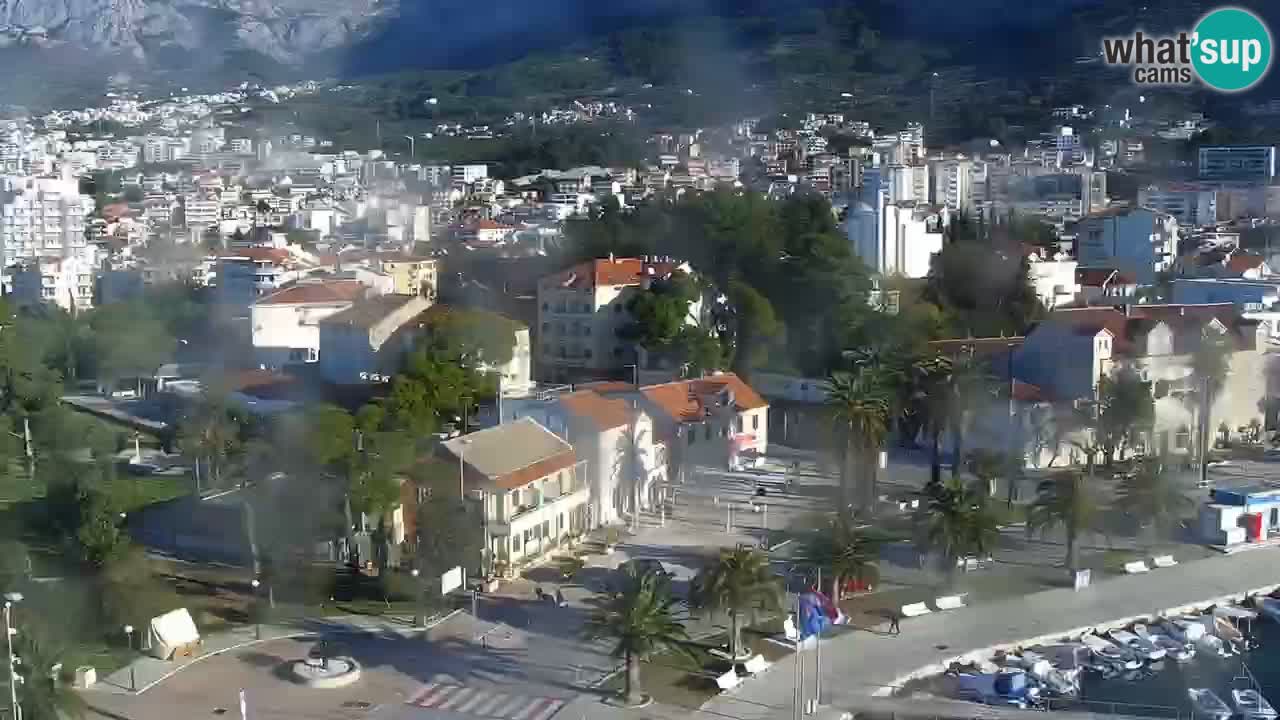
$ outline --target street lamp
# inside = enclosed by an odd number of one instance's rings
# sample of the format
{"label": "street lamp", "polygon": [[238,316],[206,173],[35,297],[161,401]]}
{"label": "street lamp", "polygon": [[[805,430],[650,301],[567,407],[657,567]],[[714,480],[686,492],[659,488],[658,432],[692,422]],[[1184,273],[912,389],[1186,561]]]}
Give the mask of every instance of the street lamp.
{"label": "street lamp", "polygon": [[423,627],[425,624],[425,588],[423,583],[420,578],[421,573],[418,568],[411,569],[411,575],[415,580],[417,592],[417,605],[414,622],[415,627]]}
{"label": "street lamp", "polygon": [[18,592],[5,593],[4,617],[6,632],[10,693],[10,703],[11,715],[16,719],[20,718],[20,709],[18,705],[16,688],[18,683],[16,671],[17,658],[13,651],[13,638],[17,633],[17,629],[13,627],[11,618],[13,606],[22,601],[23,595]]}
{"label": "street lamp", "polygon": [[[135,628],[131,625],[126,624],[123,629],[127,637],[128,649],[133,650],[132,640],[132,636]],[[135,670],[135,665],[131,660],[130,665],[130,687],[132,691],[136,692],[137,690]]]}
{"label": "street lamp", "polygon": [[254,614],[255,624],[255,640],[261,640],[260,626],[261,616],[259,604],[260,600],[258,593],[261,583],[256,577],[250,582],[253,590],[253,602],[252,609]]}

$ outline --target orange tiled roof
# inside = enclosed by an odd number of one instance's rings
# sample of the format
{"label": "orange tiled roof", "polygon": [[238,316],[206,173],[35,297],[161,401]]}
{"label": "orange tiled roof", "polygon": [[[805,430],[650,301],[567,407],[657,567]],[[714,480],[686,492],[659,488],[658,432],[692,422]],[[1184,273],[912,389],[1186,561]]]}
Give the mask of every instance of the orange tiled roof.
{"label": "orange tiled roof", "polygon": [[603,286],[638,285],[647,274],[647,268],[653,268],[653,276],[660,278],[669,276],[679,266],[673,262],[648,262],[639,258],[605,258],[580,263],[544,279],[544,283],[550,286],[570,287],[576,289],[586,289]]}
{"label": "orange tiled roof", "polygon": [[1226,265],[1226,269],[1233,273],[1242,273],[1259,267],[1263,264],[1265,259],[1261,256],[1250,254],[1240,253],[1232,256]]}
{"label": "orange tiled roof", "polygon": [[354,302],[366,295],[366,289],[362,283],[352,280],[334,280],[336,281],[300,283],[280,290],[257,301],[256,305],[272,305],[341,302]]}
{"label": "orange tiled roof", "polygon": [[289,252],[281,248],[258,247],[249,247],[241,249],[228,251],[219,254],[219,257],[228,259],[245,258],[256,261],[269,261],[277,263],[285,263],[289,258]]}
{"label": "orange tiled roof", "polygon": [[598,431],[627,426],[631,421],[632,417],[627,401],[619,398],[607,398],[592,390],[580,390],[560,397],[560,402],[569,413],[577,417],[590,421]]}
{"label": "orange tiled roof", "polygon": [[753,389],[732,372],[702,378],[643,387],[639,390],[651,402],[659,408],[670,418],[679,422],[694,422],[704,420],[707,411],[702,402],[702,397],[720,392],[726,389],[733,390],[735,410],[739,411],[768,407],[768,403]]}

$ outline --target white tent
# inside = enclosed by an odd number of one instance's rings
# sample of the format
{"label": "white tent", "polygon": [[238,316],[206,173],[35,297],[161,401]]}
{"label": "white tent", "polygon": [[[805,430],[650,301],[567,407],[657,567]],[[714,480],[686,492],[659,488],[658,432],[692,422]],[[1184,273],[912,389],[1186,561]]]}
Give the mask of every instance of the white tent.
{"label": "white tent", "polygon": [[200,639],[198,631],[187,609],[179,608],[152,619],[148,631],[148,644],[152,655],[163,660],[170,660],[175,653],[198,643]]}

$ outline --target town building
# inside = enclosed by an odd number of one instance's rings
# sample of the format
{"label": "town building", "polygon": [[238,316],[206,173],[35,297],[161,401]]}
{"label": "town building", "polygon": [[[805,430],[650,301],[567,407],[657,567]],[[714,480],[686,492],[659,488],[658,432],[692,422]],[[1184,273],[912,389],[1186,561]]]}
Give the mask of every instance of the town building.
{"label": "town building", "polygon": [[1271,184],[1276,178],[1276,147],[1269,145],[1229,145],[1227,146],[1207,146],[1199,148],[1198,159],[1198,173],[1201,180],[1245,182],[1263,184]]}
{"label": "town building", "polygon": [[260,298],[270,294],[286,283],[297,278],[298,274],[289,268],[289,251],[280,248],[248,247],[230,251],[218,257],[215,270],[216,295],[218,302],[235,313],[248,311],[249,307]]}
{"label": "town building", "polygon": [[1111,267],[1078,267],[1076,271],[1076,282],[1079,288],[1078,302],[1083,305],[1106,305],[1117,306],[1137,301],[1137,283],[1131,278]]}
{"label": "town building", "polygon": [[1076,279],[1077,271],[1077,262],[1064,256],[1041,260],[1039,253],[1033,253],[1028,258],[1028,276],[1035,293],[1045,307],[1049,310],[1075,302],[1082,289]]}
{"label": "town building", "polygon": [[1170,269],[1176,256],[1179,236],[1177,221],[1169,214],[1145,208],[1113,208],[1086,216],[1076,226],[1077,244],[1077,258],[1082,265],[1112,267],[1133,278],[1141,285],[1150,285],[1155,282],[1157,274]]}
{"label": "town building", "polygon": [[[690,267],[668,258],[609,258],[583,262],[540,280],[537,293],[538,321],[536,360],[537,373],[542,379],[557,382],[608,377],[636,362],[634,346],[618,336],[618,331],[633,322],[626,306],[633,296],[655,281],[669,278],[676,272],[692,273]],[[691,304],[688,323],[695,326],[701,318],[703,303],[699,300]]]}
{"label": "town building", "polygon": [[47,256],[24,260],[8,270],[12,287],[10,301],[19,306],[37,305],[43,303],[54,304],[69,312],[89,310],[94,306],[95,290],[95,274],[97,267],[95,248],[91,246],[73,255],[63,256]]}
{"label": "town building", "polygon": [[250,306],[251,335],[255,362],[262,369],[278,370],[292,366],[318,362],[320,350],[320,320],[347,309],[367,295],[368,287],[356,280],[330,280],[324,281],[304,280],[261,298]]}
{"label": "town building", "polygon": [[1140,189],[1138,195],[1138,206],[1163,212],[1173,216],[1182,226],[1197,227],[1212,225],[1218,221],[1218,194],[1216,190],[1190,186],[1175,185],[1162,188],[1152,187]]}
{"label": "town building", "polygon": [[442,444],[442,451],[451,463],[456,463],[458,484],[468,499],[479,503],[482,509],[486,569],[501,575],[545,557],[563,544],[566,539],[583,534],[589,529],[587,508],[589,489],[572,446],[532,419],[525,418],[452,439]]}
{"label": "town building", "polygon": [[431,300],[421,295],[404,295],[395,294],[363,298],[344,310],[319,319],[319,373],[328,382],[337,385],[368,385],[388,382],[393,374],[399,370],[404,352],[412,347],[413,338],[399,331],[431,306]]}
{"label": "town building", "polygon": [[68,175],[59,178],[16,176],[0,177],[0,249],[3,253],[3,266],[7,267],[21,260],[33,260],[41,257],[73,255],[87,246],[86,223],[94,208],[94,198],[80,193],[77,181]]}

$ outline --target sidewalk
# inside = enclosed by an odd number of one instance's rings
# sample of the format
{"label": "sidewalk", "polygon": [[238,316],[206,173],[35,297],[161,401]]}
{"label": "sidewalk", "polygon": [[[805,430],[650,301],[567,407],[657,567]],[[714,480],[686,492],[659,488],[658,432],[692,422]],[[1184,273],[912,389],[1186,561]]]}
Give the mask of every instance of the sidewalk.
{"label": "sidewalk", "polygon": [[[243,626],[227,631],[203,637],[198,652],[190,657],[168,661],[141,654],[133,662],[103,678],[87,691],[115,694],[138,694],[143,693],[185,668],[211,657],[258,643],[281,639],[307,636],[358,633],[403,637],[411,637],[423,632],[424,628],[414,627],[412,616],[370,616],[349,615],[326,618],[305,618],[289,623]],[[436,618],[427,624],[428,630],[460,610]]]}

